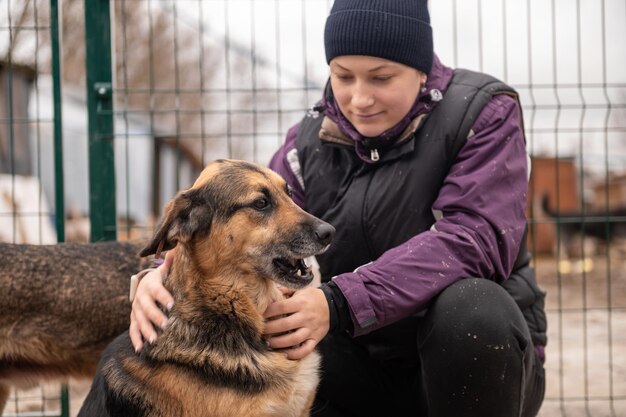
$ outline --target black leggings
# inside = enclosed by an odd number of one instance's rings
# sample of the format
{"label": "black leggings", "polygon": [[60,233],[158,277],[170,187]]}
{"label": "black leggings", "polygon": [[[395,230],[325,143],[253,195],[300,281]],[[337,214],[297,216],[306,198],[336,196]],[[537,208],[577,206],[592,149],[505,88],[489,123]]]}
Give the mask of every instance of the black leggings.
{"label": "black leggings", "polygon": [[418,417],[532,417],[536,415],[542,402],[544,393],[544,370],[534,351],[527,325],[517,305],[502,287],[486,279],[464,279],[445,289],[432,303],[423,317],[413,319],[410,330],[386,335],[383,329],[379,336],[367,338],[365,342],[342,335],[329,335],[318,345],[322,358],[321,381],[311,415],[317,417],[413,416]]}

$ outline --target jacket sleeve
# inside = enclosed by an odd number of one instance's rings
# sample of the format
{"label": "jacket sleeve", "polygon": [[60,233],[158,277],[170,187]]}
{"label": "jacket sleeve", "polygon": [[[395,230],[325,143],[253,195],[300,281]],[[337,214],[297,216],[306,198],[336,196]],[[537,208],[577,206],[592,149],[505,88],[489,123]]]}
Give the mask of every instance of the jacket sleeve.
{"label": "jacket sleeve", "polygon": [[528,184],[528,164],[520,110],[517,100],[505,95],[498,95],[491,99],[476,120],[465,144],[458,154],[432,207],[437,219],[430,230],[415,236],[403,244],[387,251],[380,258],[349,273],[342,274],[333,278],[333,283],[340,289],[348,304],[355,336],[367,333],[419,312],[428,306],[431,299],[452,283],[467,277],[478,277],[501,281],[510,276],[525,228],[525,212]]}
{"label": "jacket sleeve", "polygon": [[284,144],[277,150],[271,159],[269,164],[269,168],[281,175],[292,189],[292,198],[301,208],[305,209],[304,186],[296,149],[296,141],[300,125],[296,124],[288,130]]}

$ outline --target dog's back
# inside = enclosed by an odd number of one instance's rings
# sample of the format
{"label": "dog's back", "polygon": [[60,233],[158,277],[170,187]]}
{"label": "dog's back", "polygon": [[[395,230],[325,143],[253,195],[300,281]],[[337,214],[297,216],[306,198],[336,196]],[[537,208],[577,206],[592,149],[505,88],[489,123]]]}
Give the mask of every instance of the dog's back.
{"label": "dog's back", "polygon": [[[266,370],[256,373],[243,369],[230,369],[232,374],[223,379],[215,375],[227,366],[213,367],[209,364],[204,367],[190,367],[184,358],[181,363],[156,361],[143,353],[139,355],[134,352],[127,331],[113,341],[104,352],[99,371],[77,417],[171,417],[175,416],[248,417],[278,416],[291,417],[307,416],[318,379],[319,355],[314,352],[301,361],[291,361],[278,351],[258,357],[262,363],[257,364]],[[226,364],[231,358],[217,358]]]}
{"label": "dog's back", "polygon": [[[137,404],[130,401],[126,401],[124,397],[117,395],[114,390],[110,389],[102,373],[98,372],[93,380],[91,389],[80,412],[80,416],[97,417],[110,417],[117,416],[121,417],[130,416],[145,416],[150,415],[151,409],[145,406],[145,402]],[[101,364],[114,363],[116,367],[124,366],[120,363],[127,360],[136,361],[141,360],[139,356],[135,355],[127,331],[115,339],[107,348],[104,352],[101,359]],[[120,382],[124,385],[131,386],[130,375],[120,377]]]}
{"label": "dog's back", "polygon": [[[30,385],[42,379],[73,377],[90,377],[94,374],[102,352],[108,343],[127,328],[129,323],[130,305],[128,299],[129,277],[140,268],[139,246],[135,244],[115,242],[92,244],[18,245],[0,243],[2,258],[0,270],[0,371],[0,394],[7,394],[9,385]],[[0,410],[5,405],[0,401]]]}
{"label": "dog's back", "polygon": [[610,244],[613,239],[622,239],[626,238],[626,207],[620,207],[610,208],[606,210],[597,210],[575,211],[571,210],[563,211],[557,211],[552,208],[548,195],[543,195],[541,199],[542,211],[555,221],[555,226],[562,239],[567,243],[577,234],[595,238]]}

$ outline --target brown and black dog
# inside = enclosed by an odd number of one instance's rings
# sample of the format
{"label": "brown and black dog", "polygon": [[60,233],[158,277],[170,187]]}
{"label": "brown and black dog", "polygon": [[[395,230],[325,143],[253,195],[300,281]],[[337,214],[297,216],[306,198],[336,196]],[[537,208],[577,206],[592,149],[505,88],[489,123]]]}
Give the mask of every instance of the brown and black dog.
{"label": "brown and black dog", "polygon": [[130,306],[128,296],[130,275],[142,268],[138,244],[118,242],[104,242],[89,244],[24,245],[0,243],[0,415],[4,407],[11,386],[28,387],[42,380],[65,379],[69,377],[91,379],[94,375],[104,348],[129,326]]}
{"label": "brown and black dog", "polygon": [[166,207],[164,217],[151,242],[140,254],[146,256],[176,247],[173,267],[163,283],[176,300],[169,314],[169,323],[153,345],[145,345],[140,355],[135,353],[127,332],[115,340],[105,351],[96,376],[79,416],[152,416],[157,417],[194,416],[307,416],[317,386],[319,357],[315,352],[298,361],[288,360],[284,353],[268,348],[263,333],[263,313],[270,303],[283,297],[275,283],[295,289],[308,285],[314,279],[311,270],[302,262],[304,258],[323,252],[329,245],[334,233],[333,227],[303,211],[291,200],[286,182],[274,172],[254,164],[240,161],[220,160],[208,165],[193,186],[177,195]]}
{"label": "brown and black dog", "polygon": [[[568,259],[580,257],[584,254],[581,248],[584,239],[592,239],[606,247],[616,246],[614,248],[621,251],[626,241],[626,206],[610,208],[605,210],[567,211],[557,211],[552,208],[548,195],[544,194],[541,199],[541,206],[545,214],[549,216],[554,222],[556,235],[560,242],[560,256],[564,259]],[[588,256],[594,253],[587,253]]]}

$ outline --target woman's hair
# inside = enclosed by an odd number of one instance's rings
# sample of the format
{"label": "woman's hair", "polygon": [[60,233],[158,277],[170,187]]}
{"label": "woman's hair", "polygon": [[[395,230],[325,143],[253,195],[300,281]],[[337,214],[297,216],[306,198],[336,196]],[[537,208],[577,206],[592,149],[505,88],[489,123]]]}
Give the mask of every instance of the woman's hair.
{"label": "woman's hair", "polygon": [[324,37],[327,63],[337,56],[350,55],[362,55],[378,57],[401,63],[428,74],[432,68],[433,49],[432,29],[426,0],[335,0],[326,22]]}

